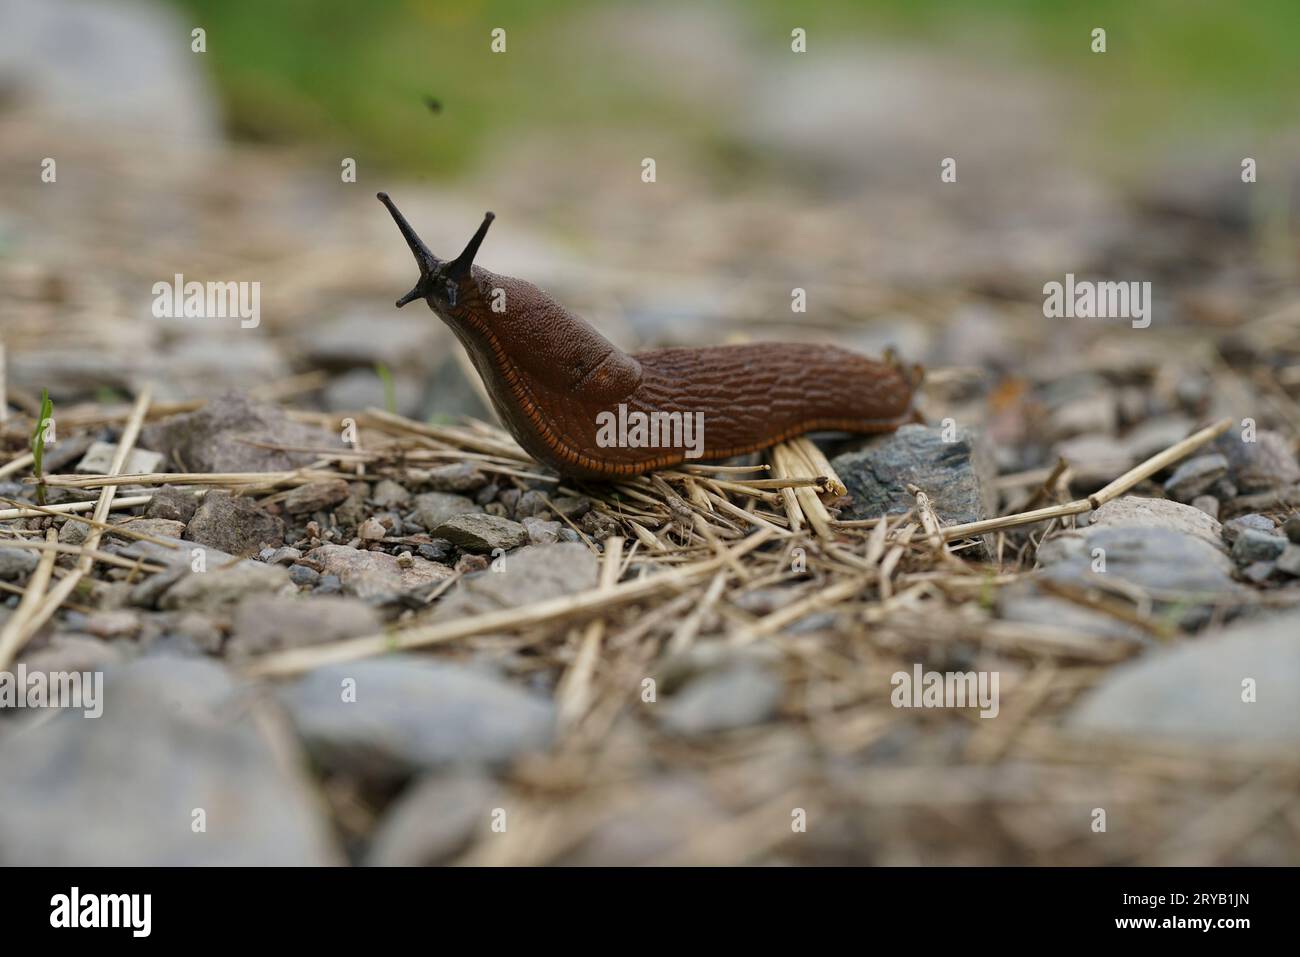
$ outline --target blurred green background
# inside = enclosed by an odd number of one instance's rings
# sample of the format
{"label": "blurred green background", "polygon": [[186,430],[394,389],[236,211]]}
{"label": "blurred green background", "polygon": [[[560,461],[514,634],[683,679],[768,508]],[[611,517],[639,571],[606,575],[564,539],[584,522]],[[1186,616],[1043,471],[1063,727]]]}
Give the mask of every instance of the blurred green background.
{"label": "blurred green background", "polygon": [[[502,131],[578,127],[616,130],[626,124],[669,124],[680,141],[698,148],[701,158],[731,161],[736,152],[710,108],[664,86],[599,42],[599,19],[613,8],[647,6],[610,0],[367,0],[276,0],[172,0],[209,32],[208,58],[232,134],[247,140],[341,145],[368,162],[418,175],[440,176],[462,172]],[[754,0],[725,7],[742,29],[736,43],[786,53],[793,25],[809,30],[809,45],[862,43],[864,52],[902,42],[980,61],[1033,67],[1088,96],[1088,113],[1070,127],[1079,150],[1135,145],[1182,135],[1203,137],[1222,127],[1268,130],[1294,120],[1295,92],[1300,86],[1300,4],[1294,0],[1092,0],[1088,4],[1049,0],[825,0],[810,4]],[[1096,25],[1107,28],[1109,53],[1101,57],[1091,53],[1089,33]],[[507,28],[508,57],[489,52],[489,31]],[[426,97],[441,101],[439,113],[427,108]]]}

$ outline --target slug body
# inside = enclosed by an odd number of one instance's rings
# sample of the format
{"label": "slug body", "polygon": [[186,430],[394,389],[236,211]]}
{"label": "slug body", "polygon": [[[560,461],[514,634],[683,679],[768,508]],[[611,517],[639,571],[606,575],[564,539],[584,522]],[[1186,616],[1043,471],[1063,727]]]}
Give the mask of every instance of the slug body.
{"label": "slug body", "polygon": [[503,422],[528,454],[569,477],[597,479],[624,477],[689,461],[720,459],[751,452],[808,431],[886,432],[918,419],[911,404],[919,373],[892,360],[876,361],[833,346],[765,343],[703,348],[670,348],[628,355],[533,284],[473,266],[473,259],[494,217],[490,212],[460,257],[446,262],[432,255],[385,193],[380,193],[421,268],[419,283],[397,303],[399,307],[421,298],[448,324],[466,348]]}

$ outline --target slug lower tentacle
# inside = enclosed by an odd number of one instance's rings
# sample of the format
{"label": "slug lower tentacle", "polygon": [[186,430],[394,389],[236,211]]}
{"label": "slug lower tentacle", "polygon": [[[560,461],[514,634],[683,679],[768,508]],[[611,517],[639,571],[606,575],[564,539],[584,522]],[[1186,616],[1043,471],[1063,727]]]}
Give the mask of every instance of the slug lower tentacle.
{"label": "slug lower tentacle", "polygon": [[385,193],[378,193],[413,252],[421,274],[416,286],[396,303],[399,307],[421,298],[450,326],[467,350],[503,422],[526,451],[565,476],[600,479],[628,476],[689,461],[713,460],[755,451],[808,431],[886,432],[918,419],[911,402],[920,378],[919,367],[906,367],[890,356],[879,362],[836,347],[808,344],[759,343],[705,348],[670,348],[628,355],[533,284],[493,273],[472,263],[494,217],[490,211],[464,251],[453,261],[438,260],[426,247]]}

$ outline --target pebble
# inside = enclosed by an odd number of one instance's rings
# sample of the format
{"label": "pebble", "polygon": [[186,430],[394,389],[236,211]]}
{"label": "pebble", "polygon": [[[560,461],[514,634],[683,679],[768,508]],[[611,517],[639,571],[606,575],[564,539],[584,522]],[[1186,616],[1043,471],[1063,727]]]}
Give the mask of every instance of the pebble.
{"label": "pebble", "polygon": [[[106,474],[111,469],[113,460],[117,452],[117,444],[95,440],[75,468],[75,472],[83,474]],[[156,472],[163,459],[161,454],[142,448],[134,448],[127,454],[125,462],[120,471],[124,474],[148,474]]]}
{"label": "pebble", "polygon": [[1165,494],[1179,502],[1190,502],[1208,491],[1216,482],[1228,473],[1228,459],[1221,454],[1209,454],[1194,457],[1180,464],[1164,485]]}
{"label": "pebble", "polygon": [[226,490],[214,489],[207,493],[185,529],[185,537],[190,541],[213,547],[233,555],[253,554],[265,546],[279,546],[283,542],[285,530],[284,521],[263,509],[248,497],[234,495]]}
{"label": "pebble", "polygon": [[491,564],[502,571],[487,571],[472,578],[464,578],[451,593],[442,599],[433,616],[439,619],[461,617],[517,607],[593,589],[598,579],[598,559],[587,546],[576,543],[558,543],[553,545],[527,546],[505,556]]}
{"label": "pebble", "polygon": [[1222,537],[1230,544],[1234,544],[1239,536],[1246,530],[1256,530],[1272,534],[1276,534],[1274,521],[1269,517],[1259,514],[1251,513],[1231,519],[1222,525]]}
{"label": "pebble", "polygon": [[[322,568],[324,576],[336,576],[347,593],[365,599],[384,600],[396,595],[410,593],[447,578],[453,571],[444,565],[415,557],[406,568],[393,556],[383,552],[361,550],[341,545],[322,545],[308,552],[305,558]],[[318,590],[327,584],[323,577]]]}
{"label": "pebble", "polygon": [[288,546],[272,550],[262,560],[270,564],[277,565],[291,565],[296,562],[303,556],[299,549]]}
{"label": "pebble", "polygon": [[464,496],[440,492],[429,492],[416,496],[411,518],[420,528],[431,532],[448,519],[462,514],[482,512],[482,508]]}
{"label": "pebble", "polygon": [[35,550],[7,547],[0,547],[0,579],[13,580],[26,576],[34,571],[39,562],[39,556]]}
{"label": "pebble", "polygon": [[315,453],[286,451],[271,446],[329,449],[342,447],[338,434],[296,422],[278,405],[254,401],[235,393],[229,393],[209,401],[196,411],[175,416],[145,427],[141,437],[144,446],[164,453],[170,461],[194,472],[282,471],[310,465],[316,458]]}
{"label": "pebble", "polygon": [[913,506],[916,499],[905,490],[908,483],[917,486],[928,495],[937,515],[946,524],[957,524],[989,518],[996,504],[994,490],[995,466],[991,451],[979,434],[964,426],[956,429],[952,442],[944,442],[944,429],[907,424],[878,444],[863,450],[839,455],[831,463],[847,488],[853,503],[840,517],[847,520],[877,517],[883,513],[900,514]]}
{"label": "pebble", "polygon": [[250,655],[329,642],[378,632],[382,623],[373,608],[360,600],[334,596],[302,595],[254,595],[240,602],[234,611],[231,635],[227,643],[227,652],[234,655]]}
{"label": "pebble", "polygon": [[[1300,612],[1294,611],[1279,615],[1255,617],[1209,633],[1167,651],[1157,651],[1113,670],[1075,706],[1067,724],[1078,731],[1144,736],[1153,735],[1181,737],[1194,744],[1208,742],[1253,747],[1274,742],[1294,750],[1300,743],[1300,674]],[[1243,701],[1243,684],[1249,678],[1256,684],[1256,701]]]}
{"label": "pebble", "polygon": [[349,497],[351,490],[345,479],[326,479],[306,483],[289,490],[281,502],[281,506],[288,515],[305,515],[329,511],[342,503]]}
{"label": "pebble", "polygon": [[1300,544],[1288,544],[1281,556],[1276,560],[1276,569],[1292,577],[1300,577]]}
{"label": "pebble", "polygon": [[182,573],[182,577],[168,588],[157,601],[163,610],[191,610],[222,615],[249,594],[274,592],[289,583],[288,573],[282,566],[272,566],[256,562],[245,562],[229,567],[216,567],[209,565],[207,571]]}
{"label": "pebble", "polygon": [[460,462],[437,467],[430,470],[425,480],[430,488],[439,492],[465,492],[479,490],[489,483],[487,476],[470,463]]}
{"label": "pebble", "polygon": [[164,485],[154,491],[151,499],[144,509],[144,517],[154,519],[163,519],[188,523],[197,508],[199,500],[193,492],[176,486]]}
{"label": "pebble", "polygon": [[[221,666],[207,659],[159,655],[106,669],[102,692],[104,707],[101,717],[88,721],[80,711],[64,711],[19,733],[0,737],[0,808],[0,864],[11,866],[189,866],[328,865],[342,862],[320,804],[292,756],[287,762],[241,698],[240,689]],[[194,830],[195,811],[203,811],[204,832]]]}
{"label": "pebble", "polygon": [[545,521],[539,518],[530,516],[523,518],[522,523],[527,531],[530,543],[537,545],[551,544],[558,541],[561,529],[560,523],[553,521]]}
{"label": "pebble", "polygon": [[1257,562],[1273,561],[1280,557],[1287,546],[1287,540],[1274,532],[1267,532],[1252,528],[1246,528],[1240,532],[1232,546],[1232,556],[1240,564],[1245,565]]}
{"label": "pebble", "polygon": [[417,546],[417,554],[421,557],[433,562],[444,563],[451,561],[454,551],[454,546],[448,541],[444,539],[433,539],[435,540]]}
{"label": "pebble", "polygon": [[365,520],[358,528],[357,533],[359,538],[363,541],[377,541],[382,540],[385,536],[386,530],[383,524],[374,517]]}
{"label": "pebble", "polygon": [[1244,441],[1239,431],[1232,430],[1218,437],[1214,444],[1215,450],[1224,455],[1229,464],[1228,477],[1242,493],[1254,493],[1300,483],[1300,469],[1288,440],[1278,433],[1266,430],[1257,431],[1254,442]]}
{"label": "pebble", "polygon": [[320,573],[314,569],[304,565],[298,564],[294,564],[289,567],[290,580],[296,585],[301,586],[315,586],[321,579]]}
{"label": "pebble", "polygon": [[474,668],[407,653],[320,667],[280,690],[280,697],[314,760],[323,768],[360,775],[368,780],[400,779],[417,772],[455,765],[500,765],[524,753],[547,748],[554,735],[555,709],[550,701],[537,697],[498,677]]}
{"label": "pebble", "polygon": [[390,509],[405,506],[411,501],[412,495],[405,487],[394,481],[388,479],[384,479],[374,485],[371,494],[371,502],[379,508]]}
{"label": "pebble", "polygon": [[1204,512],[1212,518],[1218,519],[1220,511],[1220,500],[1211,495],[1198,495],[1191,502],[1192,507]]}
{"label": "pebble", "polygon": [[1128,495],[1104,504],[1090,514],[1088,527],[1163,528],[1194,536],[1219,549],[1223,548],[1221,539],[1222,528],[1217,520],[1190,506],[1165,500]]}
{"label": "pebble", "polygon": [[342,582],[340,577],[336,575],[325,575],[319,577],[317,584],[313,590],[314,594],[325,595],[341,594],[343,590]]}
{"label": "pebble", "polygon": [[444,521],[433,530],[433,534],[467,551],[483,553],[490,553],[498,549],[510,550],[528,543],[530,534],[524,525],[499,516],[476,513],[469,513],[455,516]]}

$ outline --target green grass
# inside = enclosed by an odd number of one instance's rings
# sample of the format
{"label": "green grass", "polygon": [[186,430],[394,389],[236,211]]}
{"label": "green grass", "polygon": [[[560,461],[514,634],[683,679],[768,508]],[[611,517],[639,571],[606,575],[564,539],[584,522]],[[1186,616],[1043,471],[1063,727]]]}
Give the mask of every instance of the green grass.
{"label": "green grass", "polygon": [[[661,90],[604,47],[573,29],[601,10],[628,0],[276,0],[172,0],[208,32],[206,61],[222,94],[230,129],[243,138],[279,142],[316,142],[356,158],[363,168],[385,167],[437,178],[463,172],[491,145],[500,147],[511,131],[615,128],[630,123],[664,125],[705,151],[729,149],[727,138],[708,135],[716,121]],[[819,45],[860,39],[871,44],[905,41],[952,49],[988,62],[1028,61],[1095,97],[1097,134],[1118,142],[1145,137],[1154,128],[1197,131],[1226,123],[1264,128],[1292,120],[1300,73],[1300,4],[1292,0],[1091,0],[1086,4],[1055,0],[824,0],[793,6],[786,0],[748,0],[726,8],[748,22],[736,42],[766,42],[784,50],[792,25],[808,28],[811,56]],[[489,32],[495,25],[507,28],[509,51],[503,56],[489,52]],[[1105,26],[1110,52],[1100,56],[1089,51],[1089,30]],[[437,114],[424,105],[430,95],[443,103]]]}
{"label": "green grass", "polygon": [[37,504],[43,507],[46,503],[46,487],[43,481],[43,456],[46,440],[46,432],[47,422],[52,418],[52,404],[47,389],[42,389],[40,409],[30,441],[30,445],[33,457],[33,472],[38,482],[36,489]]}

